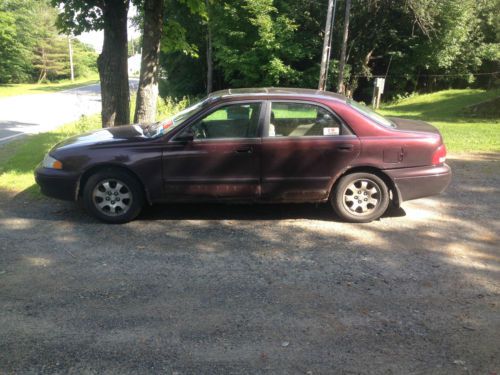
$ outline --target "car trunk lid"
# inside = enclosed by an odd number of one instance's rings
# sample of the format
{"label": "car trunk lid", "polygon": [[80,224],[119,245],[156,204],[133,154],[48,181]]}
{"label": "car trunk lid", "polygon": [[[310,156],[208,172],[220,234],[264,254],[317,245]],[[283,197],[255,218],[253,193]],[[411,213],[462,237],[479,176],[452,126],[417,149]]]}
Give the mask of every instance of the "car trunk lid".
{"label": "car trunk lid", "polygon": [[438,129],[432,125],[426,122],[419,120],[415,120],[400,118],[396,118],[392,117],[389,118],[392,122],[396,124],[398,130],[409,131],[415,131],[431,133],[441,135]]}

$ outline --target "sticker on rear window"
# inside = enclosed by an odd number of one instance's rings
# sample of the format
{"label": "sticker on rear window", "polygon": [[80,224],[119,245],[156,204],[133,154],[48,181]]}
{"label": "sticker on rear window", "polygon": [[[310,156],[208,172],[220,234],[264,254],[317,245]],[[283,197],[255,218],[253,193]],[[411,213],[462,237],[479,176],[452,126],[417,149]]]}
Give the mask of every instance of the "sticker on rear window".
{"label": "sticker on rear window", "polygon": [[339,135],[339,128],[337,127],[327,127],[323,128],[323,135],[328,136],[332,136]]}

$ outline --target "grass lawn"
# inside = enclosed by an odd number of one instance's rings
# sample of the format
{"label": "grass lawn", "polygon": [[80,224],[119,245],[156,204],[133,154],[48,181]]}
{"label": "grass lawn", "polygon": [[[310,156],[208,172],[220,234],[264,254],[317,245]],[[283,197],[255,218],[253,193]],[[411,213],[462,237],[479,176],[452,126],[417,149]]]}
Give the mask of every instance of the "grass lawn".
{"label": "grass lawn", "polygon": [[401,117],[423,120],[432,123],[441,131],[446,145],[449,152],[457,153],[476,152],[500,152],[500,118],[486,118],[466,116],[461,113],[467,106],[487,101],[500,96],[500,90],[482,90],[464,89],[462,90],[447,90],[425,95],[418,95],[408,98],[396,103],[384,105],[379,112],[386,116]]}
{"label": "grass lawn", "polygon": [[0,97],[12,96],[30,94],[35,94],[65,90],[91,84],[98,83],[99,79],[97,74],[88,77],[76,79],[75,81],[65,80],[56,83],[32,84],[0,84]]}

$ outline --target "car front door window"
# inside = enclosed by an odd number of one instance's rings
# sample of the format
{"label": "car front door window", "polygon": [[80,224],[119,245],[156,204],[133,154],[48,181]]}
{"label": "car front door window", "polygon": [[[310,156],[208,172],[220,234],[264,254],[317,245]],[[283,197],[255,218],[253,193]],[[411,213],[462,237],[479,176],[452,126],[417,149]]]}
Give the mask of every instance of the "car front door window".
{"label": "car front door window", "polygon": [[258,131],[260,108],[260,103],[247,103],[243,104],[236,104],[226,105],[217,109],[191,126],[191,131],[195,140],[212,139],[241,138],[254,138],[258,136]]}

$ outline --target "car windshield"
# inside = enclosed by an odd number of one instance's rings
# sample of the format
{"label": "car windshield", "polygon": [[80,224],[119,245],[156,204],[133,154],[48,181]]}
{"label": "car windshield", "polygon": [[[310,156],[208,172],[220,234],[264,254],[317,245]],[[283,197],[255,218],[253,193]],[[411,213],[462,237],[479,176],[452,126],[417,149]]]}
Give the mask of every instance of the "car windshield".
{"label": "car windshield", "polygon": [[144,134],[151,138],[156,138],[164,135],[168,133],[186,121],[186,120],[200,111],[205,107],[209,100],[208,98],[207,98],[187,108],[170,118],[148,125],[144,127]]}
{"label": "car windshield", "polygon": [[387,119],[374,111],[370,108],[366,106],[351,99],[350,98],[347,102],[348,104],[359,112],[360,112],[367,117],[379,124],[385,127],[388,127],[395,128],[396,126],[393,122]]}

